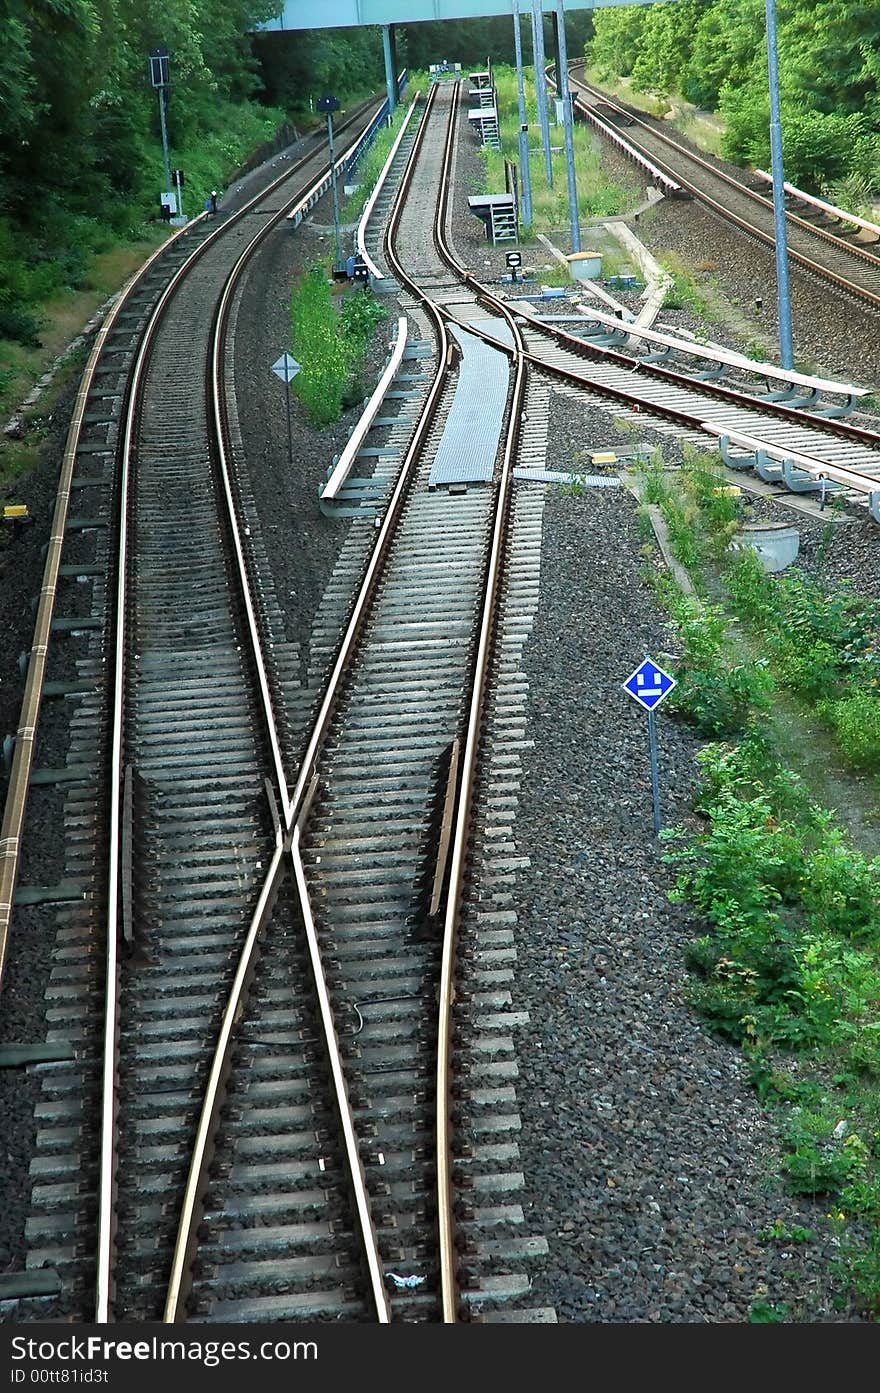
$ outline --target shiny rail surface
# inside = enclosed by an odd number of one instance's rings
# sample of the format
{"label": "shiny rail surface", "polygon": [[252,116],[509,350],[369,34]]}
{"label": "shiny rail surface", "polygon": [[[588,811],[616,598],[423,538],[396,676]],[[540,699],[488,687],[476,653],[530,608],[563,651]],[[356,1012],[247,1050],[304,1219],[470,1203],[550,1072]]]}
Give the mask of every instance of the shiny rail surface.
{"label": "shiny rail surface", "polygon": [[[283,675],[285,655],[274,652],[268,673],[261,657],[265,596],[256,597],[256,544],[237,527],[241,485],[228,468],[223,407],[216,404],[213,416],[193,410],[211,384],[218,399],[225,392],[222,352],[208,370],[208,325],[217,287],[245,263],[244,244],[255,248],[301,194],[297,183],[325,158],[319,145],[234,214],[198,219],[174,239],[170,265],[166,245],[121,300],[94,353],[79,398],[110,403],[102,410],[78,410],[67,452],[80,471],[75,486],[93,489],[109,536],[112,510],[134,522],[133,540],[85,571],[110,579],[94,600],[104,608],[90,658],[80,668],[95,676],[75,687],[86,694],[71,757],[84,741],[95,759],[72,807],[97,799],[109,768],[113,813],[88,814],[89,840],[82,842],[81,895],[65,917],[77,927],[54,969],[52,995],[65,1004],[49,1016],[64,1022],[49,1033],[78,1043],[43,1083],[53,1115],[82,1118],[82,1127],[51,1166],[59,1184],[34,1187],[29,1228],[35,1252],[52,1252],[68,1302],[80,1303],[88,1287],[88,1254],[98,1251],[94,1280],[96,1318],[103,1322],[124,1313],[155,1319],[141,1274],[144,1238],[128,1275],[136,1285],[120,1289],[116,1257],[132,1233],[131,1216],[174,1181],[170,1149],[143,1147],[165,1127],[176,1148],[183,1134],[176,1120],[159,1123],[144,1111],[152,1087],[131,1086],[137,1070],[153,1081],[174,1077],[175,1067],[160,1040],[181,1040],[193,1029],[175,1008],[150,1006],[130,1037],[132,992],[165,970],[162,959],[179,951],[162,921],[157,892],[170,908],[182,896],[204,901],[221,861],[233,858],[233,901],[259,900],[261,875],[246,886],[235,833],[218,852],[216,832],[193,834],[188,818],[218,806],[214,789],[231,788],[249,755],[234,754],[222,721],[206,722],[198,712],[203,703],[244,705],[233,670],[256,673],[254,755],[263,746],[252,785],[255,845],[271,853],[271,803],[289,810],[280,742],[271,733],[271,683]],[[135,1136],[140,1175],[115,1167],[114,1122]],[[142,840],[159,813],[171,855],[170,869],[145,885],[162,854]],[[138,717],[138,730],[111,714],[102,734],[101,705],[108,684]],[[233,640],[212,638],[224,625],[230,584],[237,589],[241,623]],[[207,563],[198,532],[203,522],[215,548],[227,532],[233,546]],[[109,983],[102,1050],[94,1050],[101,978]],[[160,389],[145,413],[138,409],[139,388],[153,373]],[[210,952],[194,967],[191,990],[207,986]],[[225,741],[229,747],[228,776],[210,769]],[[102,1139],[90,1155],[101,1095],[105,1104]],[[113,614],[127,615],[133,646],[114,627]],[[172,706],[182,692],[188,707],[176,731]],[[189,296],[191,327],[177,317],[180,296]],[[184,611],[177,620],[169,602],[181,584]],[[182,800],[174,790],[190,765],[194,772]],[[97,1236],[93,1245],[90,1195],[98,1198]],[[103,969],[90,944],[107,943]],[[194,581],[186,580],[187,555],[195,559]],[[235,654],[227,676],[220,648]],[[161,683],[151,699],[148,667]],[[170,936],[156,959],[156,933]],[[273,774],[266,797],[261,764]],[[81,1319],[87,1314],[78,1303],[68,1309]],[[198,672],[200,649],[210,660]],[[115,993],[120,978],[129,998]],[[105,639],[113,660],[103,661]],[[99,461],[100,473],[82,466]]]}

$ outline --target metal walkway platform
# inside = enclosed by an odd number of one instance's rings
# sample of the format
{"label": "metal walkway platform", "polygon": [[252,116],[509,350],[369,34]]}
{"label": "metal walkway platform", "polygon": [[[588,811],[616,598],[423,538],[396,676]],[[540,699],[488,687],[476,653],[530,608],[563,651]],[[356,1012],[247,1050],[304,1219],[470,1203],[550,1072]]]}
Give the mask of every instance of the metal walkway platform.
{"label": "metal walkway platform", "polygon": [[456,483],[487,482],[492,479],[509,385],[509,358],[502,352],[492,348],[474,335],[454,324],[450,324],[450,330],[460,344],[463,355],[453,404],[429,475],[428,488]]}

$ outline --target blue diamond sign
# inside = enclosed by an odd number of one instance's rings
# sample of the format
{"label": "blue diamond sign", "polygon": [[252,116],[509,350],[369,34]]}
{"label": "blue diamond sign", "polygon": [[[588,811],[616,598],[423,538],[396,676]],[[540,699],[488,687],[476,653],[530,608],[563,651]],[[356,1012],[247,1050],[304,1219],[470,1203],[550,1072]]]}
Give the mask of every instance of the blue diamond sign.
{"label": "blue diamond sign", "polygon": [[650,711],[660,704],[676,684],[676,680],[651,659],[647,657],[622,685],[627,692],[645,709]]}

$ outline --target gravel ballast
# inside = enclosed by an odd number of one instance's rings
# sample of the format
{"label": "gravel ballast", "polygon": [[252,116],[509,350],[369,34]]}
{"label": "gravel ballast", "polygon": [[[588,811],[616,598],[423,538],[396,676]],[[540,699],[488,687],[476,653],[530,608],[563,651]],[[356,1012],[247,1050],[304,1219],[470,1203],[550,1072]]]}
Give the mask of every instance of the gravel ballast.
{"label": "gravel ballast", "polygon": [[[684,945],[700,930],[684,909],[667,901],[672,875],[653,831],[646,719],[620,685],[645,654],[674,648],[675,642],[641,570],[660,563],[654,547],[647,558],[635,500],[626,489],[589,490],[577,497],[550,486],[544,511],[540,601],[523,659],[529,683],[527,749],[514,839],[531,866],[518,876],[514,1007],[530,1014],[517,1036],[526,1228],[549,1239],[549,1255],[533,1265],[529,1306],[554,1308],[559,1322],[737,1323],[747,1321],[757,1302],[784,1308],[790,1322],[859,1322],[834,1275],[835,1246],[822,1203],[791,1198],[777,1178],[779,1148],[774,1123],[754,1097],[741,1054],[713,1039],[685,1002]],[[288,464],[285,390],[269,369],[289,342],[287,303],[292,276],[330,243],[307,225],[274,233],[236,313],[236,383],[239,421],[261,534],[291,636],[305,646],[349,524],[326,520],[317,506],[317,487],[358,417],[355,408],[333,429],[318,432],[292,407],[294,469]],[[72,389],[56,410],[42,468],[17,491],[35,500],[41,521],[7,548],[3,580],[5,624],[0,635],[0,708],[10,731],[16,726],[21,692],[14,661],[31,640],[30,596],[36,592]],[[767,255],[718,231],[717,257],[693,205],[664,205],[639,233],[654,251],[673,244],[683,257],[718,260],[712,272],[727,299],[747,307],[749,287],[767,276]],[[0,1072],[5,1180],[0,1216],[0,1271],[24,1266],[35,1081],[19,1096],[10,1070]],[[823,522],[804,519],[801,561],[810,566],[821,548],[825,576],[851,576],[864,593],[880,593],[879,531],[865,519],[839,528],[826,546]],[[16,931],[0,1030],[2,1040],[45,1038],[41,981],[52,943]],[[548,467],[566,467],[585,449],[613,448],[620,440],[613,411],[552,393],[547,454]],[[683,722],[657,715],[661,806],[664,824],[689,821],[698,743]],[[822,295],[824,317],[815,314],[816,360],[824,370],[864,381],[877,347],[848,307],[832,311]],[[458,163],[454,238],[475,274],[503,274],[505,248],[490,248],[465,203],[481,165],[465,118]],[[760,1236],[778,1221],[816,1231],[812,1243],[789,1245]],[[40,762],[64,762],[63,732],[48,736]],[[674,438],[644,430],[674,464],[682,453]],[[374,379],[387,353],[387,332],[378,333],[369,367]],[[767,515],[791,522],[792,512],[761,500]],[[244,180],[227,195],[226,207],[243,194]],[[320,204],[314,217],[329,224],[329,210]],[[702,326],[720,341],[724,326]]]}

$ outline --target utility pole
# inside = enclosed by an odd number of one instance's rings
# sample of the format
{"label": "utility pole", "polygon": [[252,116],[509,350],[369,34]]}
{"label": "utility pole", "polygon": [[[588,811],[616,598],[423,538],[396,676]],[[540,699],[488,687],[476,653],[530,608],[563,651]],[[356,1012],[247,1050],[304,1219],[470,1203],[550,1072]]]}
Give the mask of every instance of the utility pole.
{"label": "utility pole", "polygon": [[522,55],[519,0],[512,0],[514,23],[514,31],[518,92],[519,118],[520,125],[519,134],[519,152],[520,174],[522,185],[522,220],[528,227],[532,227],[532,205],[526,112]]}
{"label": "utility pole", "polygon": [[542,0],[531,0],[533,39],[533,56],[538,113],[545,159],[545,169],[548,188],[552,190],[553,182],[552,157],[551,153],[545,72],[545,56],[543,36],[543,21]]}
{"label": "utility pole", "polygon": [[781,366],[786,369],[793,368],[793,357],[789,285],[783,159],[779,96],[775,0],[765,0],[767,37],[770,104],[770,129],[773,188],[778,304],[778,331]]}
{"label": "utility pole", "polygon": [[557,86],[562,103],[569,206],[572,254],[581,251],[577,192],[576,185],[573,138],[573,117],[569,81],[563,0],[556,0],[558,59]]}

